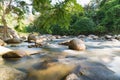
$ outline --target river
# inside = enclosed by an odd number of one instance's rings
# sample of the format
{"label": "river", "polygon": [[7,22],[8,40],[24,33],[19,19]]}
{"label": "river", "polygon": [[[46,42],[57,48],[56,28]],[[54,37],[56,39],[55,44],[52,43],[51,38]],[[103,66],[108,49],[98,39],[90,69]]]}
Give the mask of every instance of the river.
{"label": "river", "polygon": [[[28,78],[25,80],[65,80],[65,78],[64,77],[71,73],[74,73],[79,74],[80,80],[120,80],[120,41],[112,41],[96,40],[92,40],[84,39],[87,49],[84,51],[77,51],[68,49],[68,46],[58,45],[58,43],[69,39],[67,38],[65,39],[55,39],[47,43],[49,43],[49,44],[43,48],[28,48],[28,45],[30,45],[34,43],[30,43],[24,42],[20,44],[13,45],[13,43],[5,47],[7,47],[14,50],[23,50],[27,52],[33,54],[33,55],[24,57],[19,59],[5,59],[4,62],[5,65],[11,66],[16,68],[27,73],[28,73]],[[35,54],[32,53],[37,53]],[[82,72],[82,76],[81,74]]]}

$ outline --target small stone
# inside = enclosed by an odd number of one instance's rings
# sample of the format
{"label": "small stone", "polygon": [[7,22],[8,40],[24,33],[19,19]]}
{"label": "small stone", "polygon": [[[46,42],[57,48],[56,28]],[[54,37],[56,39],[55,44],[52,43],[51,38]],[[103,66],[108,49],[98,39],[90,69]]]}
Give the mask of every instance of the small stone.
{"label": "small stone", "polygon": [[80,78],[74,73],[72,73],[68,75],[65,80],[80,80]]}

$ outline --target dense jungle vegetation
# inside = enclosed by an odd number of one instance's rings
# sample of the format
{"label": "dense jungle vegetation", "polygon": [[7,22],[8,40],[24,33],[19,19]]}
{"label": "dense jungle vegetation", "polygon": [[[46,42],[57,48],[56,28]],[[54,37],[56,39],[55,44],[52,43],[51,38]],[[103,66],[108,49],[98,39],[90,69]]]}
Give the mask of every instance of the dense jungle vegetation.
{"label": "dense jungle vegetation", "polygon": [[[27,1],[21,0],[0,0],[0,14],[1,18],[0,20],[0,24],[6,26],[14,26],[15,29],[20,32],[38,32],[42,34],[49,34],[68,35],[73,35],[86,34],[84,35],[91,34],[96,34],[98,35],[110,33],[113,34],[120,34],[120,0],[91,0],[88,5],[82,6],[79,4],[78,4],[76,0],[66,0],[60,1],[58,0],[58,2],[54,4],[52,4],[52,0],[30,0],[30,3],[27,3]],[[25,22],[28,22],[24,20],[29,19],[29,21],[30,22],[26,24]],[[30,13],[33,17],[34,15],[34,19],[31,19]]]}

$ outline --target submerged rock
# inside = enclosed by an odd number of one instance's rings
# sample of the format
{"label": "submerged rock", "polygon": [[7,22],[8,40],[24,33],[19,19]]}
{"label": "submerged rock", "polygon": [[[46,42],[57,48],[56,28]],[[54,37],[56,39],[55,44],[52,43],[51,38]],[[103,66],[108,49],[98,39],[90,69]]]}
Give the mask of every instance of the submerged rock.
{"label": "submerged rock", "polygon": [[66,65],[62,64],[49,64],[48,63],[49,67],[42,70],[40,69],[41,70],[36,69],[38,70],[33,70],[28,73],[28,79],[25,80],[64,80],[65,76],[67,75],[73,70],[74,66],[71,65],[71,66]]}
{"label": "submerged rock", "polygon": [[27,54],[25,51],[18,50],[14,50],[16,51],[11,51],[7,52],[1,56],[4,58],[20,58],[28,55]]}
{"label": "submerged rock", "polygon": [[79,72],[78,75],[78,76],[80,79],[81,80],[120,80],[120,78],[117,76],[116,76],[114,72],[109,69],[104,65],[98,62],[93,62],[87,61],[89,62],[81,62],[80,65],[80,69],[76,71]]}
{"label": "submerged rock", "polygon": [[25,80],[26,76],[26,74],[25,73],[11,67],[0,65],[0,80]]}
{"label": "submerged rock", "polygon": [[34,45],[28,45],[28,48],[35,48],[33,47],[38,48],[39,48],[43,46],[43,45],[39,43],[38,45],[38,43]]}

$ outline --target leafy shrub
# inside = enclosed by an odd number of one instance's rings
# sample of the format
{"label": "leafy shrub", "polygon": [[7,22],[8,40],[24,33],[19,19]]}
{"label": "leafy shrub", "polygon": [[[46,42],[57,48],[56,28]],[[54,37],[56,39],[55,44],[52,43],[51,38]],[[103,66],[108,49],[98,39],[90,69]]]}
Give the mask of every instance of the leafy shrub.
{"label": "leafy shrub", "polygon": [[52,27],[51,25],[51,29],[50,27],[52,34],[56,34],[55,35],[57,34],[62,35],[68,35],[68,29],[64,27],[62,27],[58,25],[53,25]]}
{"label": "leafy shrub", "polygon": [[100,34],[98,35],[103,34],[107,32],[107,28],[104,26],[99,25],[95,27],[95,34]]}
{"label": "leafy shrub", "polygon": [[119,33],[120,31],[120,18],[119,20],[120,16],[120,5],[117,5],[113,7],[106,11],[106,16],[102,23],[104,25],[108,28],[109,31],[115,33],[113,32]]}
{"label": "leafy shrub", "polygon": [[74,30],[74,34],[78,35],[81,34],[86,34],[93,33],[95,25],[93,21],[90,19],[86,17],[80,17],[82,18],[78,18],[80,19],[78,20],[71,26],[71,30],[72,28]]}

